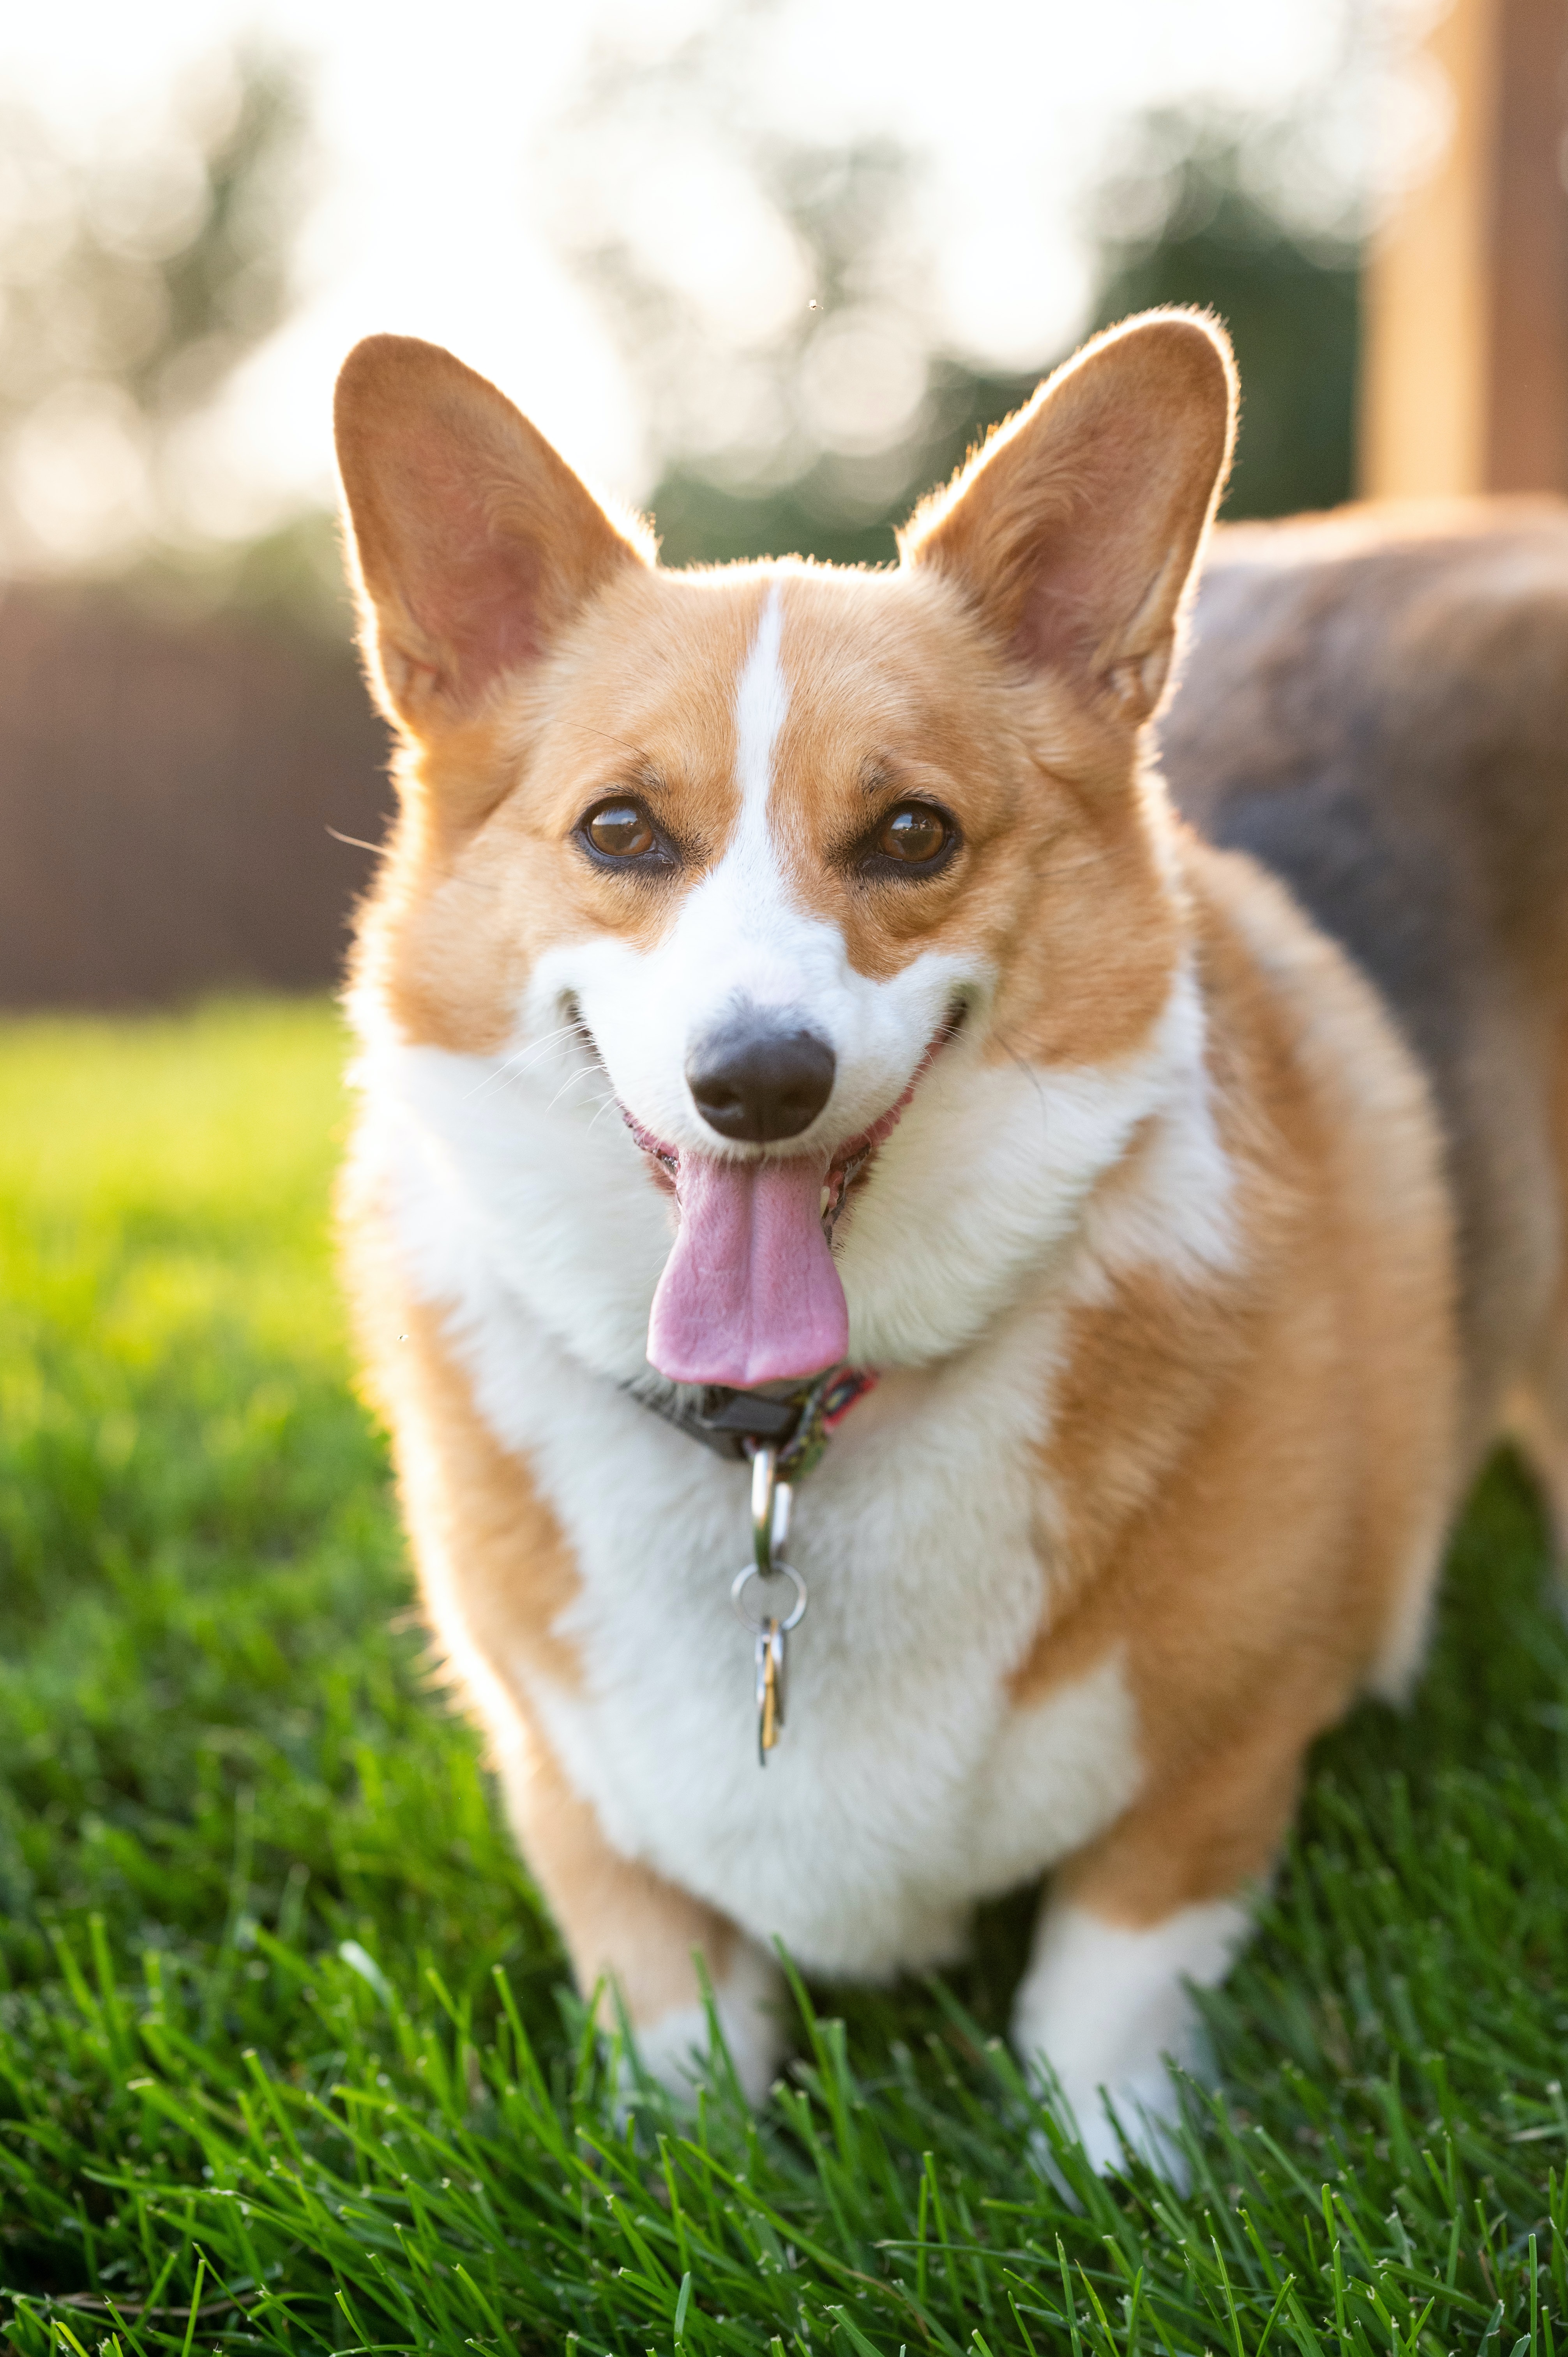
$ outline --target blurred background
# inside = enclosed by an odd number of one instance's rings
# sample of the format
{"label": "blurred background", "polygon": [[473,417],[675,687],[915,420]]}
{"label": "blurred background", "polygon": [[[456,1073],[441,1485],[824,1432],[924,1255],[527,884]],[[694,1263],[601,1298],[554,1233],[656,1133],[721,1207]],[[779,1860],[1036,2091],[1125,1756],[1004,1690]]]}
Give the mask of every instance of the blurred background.
{"label": "blurred background", "polygon": [[145,0],[136,11],[59,0],[0,27],[0,1006],[150,1006],[229,986],[316,987],[331,980],[389,804],[385,738],[358,680],[336,547],[328,411],[335,367],[358,335],[388,328],[440,340],[502,384],[596,486],[653,511],[668,564],[800,551],[850,563],[891,560],[895,523],[1087,330],[1156,301],[1210,304],[1236,339],[1246,406],[1228,515],[1265,516],[1369,496],[1563,488],[1568,479],[1568,277],[1563,0],[993,0],[956,25],[879,0],[585,0],[575,9],[448,0],[438,13],[344,0]]}

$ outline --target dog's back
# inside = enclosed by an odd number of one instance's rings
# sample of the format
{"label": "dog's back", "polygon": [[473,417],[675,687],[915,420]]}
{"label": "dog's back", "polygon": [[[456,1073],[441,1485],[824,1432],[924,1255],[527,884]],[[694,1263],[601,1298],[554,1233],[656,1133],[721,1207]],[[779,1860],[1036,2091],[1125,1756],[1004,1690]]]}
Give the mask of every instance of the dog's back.
{"label": "dog's back", "polygon": [[[1275,873],[1374,982],[1428,1071],[1445,1130],[1460,1237],[1461,1316],[1475,1439],[1484,1440],[1525,1336],[1540,1329],[1560,1262],[1568,1105],[1568,511],[1550,503],[1480,503],[1421,511],[1366,511],[1219,533],[1205,572],[1183,682],[1162,727],[1163,767],[1183,814],[1217,845],[1246,851]],[[1568,1318],[1561,1313],[1536,1382],[1557,1394],[1554,1424],[1568,1420]]]}

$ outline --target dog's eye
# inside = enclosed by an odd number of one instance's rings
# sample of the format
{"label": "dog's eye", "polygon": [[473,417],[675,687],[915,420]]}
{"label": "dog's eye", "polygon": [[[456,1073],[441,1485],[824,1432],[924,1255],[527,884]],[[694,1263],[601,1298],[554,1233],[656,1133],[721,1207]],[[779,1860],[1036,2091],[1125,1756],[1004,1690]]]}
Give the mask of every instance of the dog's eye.
{"label": "dog's eye", "polygon": [[929,805],[914,802],[897,805],[884,819],[875,839],[875,850],[886,858],[908,866],[929,866],[940,856],[951,841],[952,830],[940,812]]}
{"label": "dog's eye", "polygon": [[646,813],[634,802],[611,801],[593,812],[585,822],[584,831],[593,848],[607,857],[624,859],[639,858],[655,848],[657,838]]}

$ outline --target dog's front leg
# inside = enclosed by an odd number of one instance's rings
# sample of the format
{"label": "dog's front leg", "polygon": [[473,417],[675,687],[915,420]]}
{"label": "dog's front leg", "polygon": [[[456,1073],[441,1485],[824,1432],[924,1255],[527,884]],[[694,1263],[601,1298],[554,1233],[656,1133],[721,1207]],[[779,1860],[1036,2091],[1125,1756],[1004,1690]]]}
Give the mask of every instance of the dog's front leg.
{"label": "dog's front leg", "polygon": [[1122,2165],[1122,2144],[1109,2115],[1113,2111],[1130,2145],[1163,2174],[1179,2179],[1184,2172],[1166,2130],[1179,2118],[1179,2101],[1165,2058],[1202,2077],[1208,2066],[1201,2023],[1187,1984],[1211,1987],[1220,1981],[1251,1927],[1247,1908],[1235,1898],[1192,1903],[1155,1923],[1134,1925],[1117,1921],[1068,1896],[1052,1894],[1041,1910],[1029,1966],[1015,2003],[1013,2038],[1026,2062],[1045,2058],[1089,2160],[1101,2171]]}
{"label": "dog's front leg", "polygon": [[723,2037],[746,2099],[759,2104],[771,2085],[783,2048],[781,1977],[775,1961],[715,1910],[607,1844],[592,1806],[571,1789],[548,1747],[537,1736],[501,1761],[502,1783],[512,1829],[561,1930],[579,1986],[586,1995],[603,1983],[623,2007],[645,2069],[672,2092],[689,2096],[710,2044],[696,1957],[710,1980]]}
{"label": "dog's front leg", "polygon": [[1110,2115],[1113,2112],[1129,2144],[1162,2173],[1179,2181],[1186,2172],[1168,2131],[1180,2116],[1180,2100],[1165,2058],[1201,2078],[1210,2068],[1202,2021],[1191,1990],[1219,1986],[1251,1931],[1251,1899],[1268,1874],[1294,1806],[1299,1777],[1300,1745],[1272,1727],[1135,1806],[1109,1832],[1058,1870],[1041,1907],[1029,1964],[1015,1998],[1013,2041],[1025,2061],[1047,2061],[1090,2160],[1100,2171],[1122,2164],[1122,2142]]}

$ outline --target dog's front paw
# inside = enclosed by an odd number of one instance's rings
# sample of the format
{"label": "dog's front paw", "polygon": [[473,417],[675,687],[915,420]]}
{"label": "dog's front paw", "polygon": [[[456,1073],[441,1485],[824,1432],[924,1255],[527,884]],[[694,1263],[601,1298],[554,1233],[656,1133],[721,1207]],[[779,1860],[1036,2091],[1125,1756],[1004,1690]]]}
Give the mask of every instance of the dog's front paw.
{"label": "dog's front paw", "polygon": [[1234,1900],[1188,1907],[1148,1929],[1131,1930],[1105,1922],[1084,1909],[1063,1904],[1048,1907],[1015,2005],[1014,2043],[1065,2131],[1078,2136],[1091,2165],[1101,2174],[1122,2165],[1123,2143],[1174,2185],[1183,2185],[1188,2173],[1178,2139],[1182,2100],[1169,2063],[1201,2080],[1212,2076],[1212,2061],[1190,1986],[1216,1986],[1251,1927],[1248,1911]]}
{"label": "dog's front paw", "polygon": [[[718,2029],[743,2094],[753,2107],[762,2104],[776,2076],[785,2048],[782,1977],[773,1958],[748,1944],[741,1946],[714,1993]],[[708,2011],[700,2001],[671,2008],[650,2024],[632,2027],[631,2042],[641,2072],[683,2103],[691,2101],[699,2084],[712,2084],[723,2074],[721,2059],[712,2051]],[[629,2103],[631,2089],[622,2086],[623,2106]]]}
{"label": "dog's front paw", "polygon": [[[1179,2139],[1182,2115],[1179,2084],[1164,2057],[1141,2071],[1131,2072],[1110,2084],[1071,2085],[1036,2065],[1035,2081],[1065,2135],[1077,2140],[1091,2168],[1101,2175],[1123,2169],[1129,2150],[1180,2193],[1188,2190],[1191,2170]],[[1040,2132],[1034,2157],[1062,2190],[1066,2190],[1047,2133]],[[1207,2053],[1190,2052],[1183,2065],[1192,2076],[1208,2076]]]}

